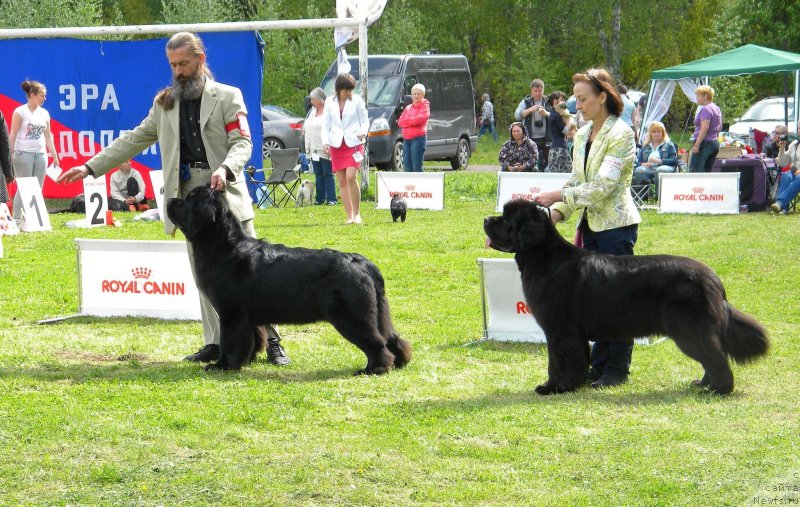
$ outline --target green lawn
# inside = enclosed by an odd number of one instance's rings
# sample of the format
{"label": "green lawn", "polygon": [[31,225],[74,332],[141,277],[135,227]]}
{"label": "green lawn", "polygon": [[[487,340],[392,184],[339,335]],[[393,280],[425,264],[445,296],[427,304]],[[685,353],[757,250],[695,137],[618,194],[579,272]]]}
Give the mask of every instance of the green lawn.
{"label": "green lawn", "polygon": [[[406,224],[391,223],[389,212],[364,203],[365,226],[344,226],[342,206],[257,210],[256,225],[259,235],[290,245],[333,248],[365,254],[382,269],[397,330],[414,345],[414,357],[407,368],[379,377],[352,377],[365,357],[326,324],[281,327],[291,364],[275,368],[263,359],[237,373],[209,373],[180,359],[202,345],[200,323],[126,318],[82,318],[41,326],[37,320],[76,313],[78,292],[74,238],[163,239],[162,224],[134,222],[123,214],[124,227],[75,230],[62,225],[78,215],[51,215],[54,231],[3,238],[6,258],[0,260],[0,287],[4,296],[0,324],[0,505],[326,505],[369,506],[410,505],[749,505],[778,498],[785,504],[800,502],[800,401],[798,273],[800,261],[796,248],[800,217],[755,213],[731,216],[643,215],[636,254],[670,253],[693,257],[709,264],[722,277],[731,303],[759,319],[771,333],[772,347],[766,360],[734,369],[737,390],[729,397],[705,396],[688,386],[702,371],[669,341],[635,348],[630,383],[616,389],[539,398],[532,389],[547,377],[544,346],[487,342],[466,346],[483,334],[477,257],[508,257],[483,247],[482,219],[494,209],[496,174],[447,173],[445,211],[410,211]],[[573,222],[559,228],[571,237]]]}

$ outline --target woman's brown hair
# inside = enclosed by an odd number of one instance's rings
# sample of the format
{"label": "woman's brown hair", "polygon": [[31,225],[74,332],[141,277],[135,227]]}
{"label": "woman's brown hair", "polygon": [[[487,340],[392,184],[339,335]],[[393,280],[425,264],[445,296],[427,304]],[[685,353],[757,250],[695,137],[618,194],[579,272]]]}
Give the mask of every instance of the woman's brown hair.
{"label": "woman's brown hair", "polygon": [[607,111],[611,114],[619,117],[623,113],[624,106],[623,102],[614,84],[613,79],[606,69],[598,68],[591,68],[583,73],[577,73],[572,76],[573,83],[583,82],[589,83],[598,95],[602,92],[606,92],[607,98],[605,103]]}

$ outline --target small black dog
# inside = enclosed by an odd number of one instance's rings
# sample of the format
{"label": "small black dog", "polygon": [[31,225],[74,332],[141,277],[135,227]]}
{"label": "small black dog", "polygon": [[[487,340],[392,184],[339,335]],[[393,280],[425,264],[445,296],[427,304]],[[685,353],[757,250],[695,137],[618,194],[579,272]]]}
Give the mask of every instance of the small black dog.
{"label": "small black dog", "polygon": [[405,200],[399,195],[395,194],[392,198],[390,204],[391,215],[394,223],[400,217],[401,222],[405,222],[406,218],[407,210],[407,204]]}
{"label": "small black dog", "polygon": [[295,324],[328,321],[348,340],[364,352],[368,361],[366,367],[357,373],[382,374],[394,367],[401,368],[411,360],[411,345],[400,337],[394,329],[384,288],[384,280],[376,265],[361,255],[325,249],[292,248],[251,238],[244,231],[240,222],[230,210],[225,196],[202,185],[191,191],[185,200],[170,198],[166,204],[167,214],[192,245],[198,287],[209,299],[220,318],[220,359],[207,369],[237,369],[253,360],[263,340],[258,327],[265,324]]}

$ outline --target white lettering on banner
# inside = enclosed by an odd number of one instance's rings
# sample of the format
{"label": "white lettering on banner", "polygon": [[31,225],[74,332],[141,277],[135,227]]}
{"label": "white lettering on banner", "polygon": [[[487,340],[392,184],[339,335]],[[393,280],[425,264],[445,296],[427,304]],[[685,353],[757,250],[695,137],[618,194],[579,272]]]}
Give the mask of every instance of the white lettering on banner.
{"label": "white lettering on banner", "polygon": [[[96,152],[95,145],[94,147],[95,139],[95,133],[92,131],[79,131],[78,134],[78,151],[81,156],[93,156]],[[84,145],[86,146],[84,150]]]}
{"label": "white lettering on banner", "polygon": [[[60,109],[65,111],[74,110],[77,106],[77,93],[75,85],[71,84],[61,84],[59,87],[59,93],[64,97],[59,102]],[[96,84],[86,83],[80,85],[80,101],[82,110],[89,110],[89,101],[97,101],[99,98],[99,91],[100,87]],[[113,84],[106,84],[104,90],[103,97],[100,106],[100,110],[107,110],[111,105],[114,110],[120,111],[118,99]]]}
{"label": "white lettering on banner", "polygon": [[100,130],[100,141],[101,149],[105,149],[114,139],[114,130]]}
{"label": "white lettering on banner", "polygon": [[77,158],[77,155],[75,151],[73,141],[72,132],[68,131],[60,131],[58,138],[58,144],[56,148],[61,158]]}
{"label": "white lettering on banner", "polygon": [[76,105],[75,94],[75,89],[74,85],[63,84],[59,86],[59,93],[65,97],[59,103],[60,109],[66,111],[75,109]]}
{"label": "white lettering on banner", "polygon": [[95,84],[81,84],[81,110],[88,110],[88,102],[91,100],[95,100],[99,97],[98,90],[98,86]]}
{"label": "white lettering on banner", "polygon": [[[125,132],[130,132],[130,130],[123,130],[119,131],[119,135],[115,137],[113,130],[101,130],[98,136],[92,131],[81,131],[77,133],[78,139],[78,150],[81,156],[92,156],[96,154],[97,150],[95,144],[95,140],[99,136],[100,144],[100,148],[104,149]],[[61,158],[78,158],[78,154],[75,150],[74,132],[68,131],[60,131],[58,137],[56,144],[56,148]],[[142,155],[152,154],[157,155],[157,143],[142,151]]]}
{"label": "white lettering on banner", "polygon": [[535,196],[543,192],[555,190],[560,190],[569,178],[570,173],[534,173],[512,172],[498,172],[498,182],[497,201],[495,211],[501,212],[505,203],[511,200],[518,199],[523,199],[532,201]]}
{"label": "white lettering on banner", "polygon": [[120,109],[119,104],[115,90],[113,84],[107,84],[101,105],[101,110],[107,110],[109,105],[112,105],[114,110],[119,111]]}

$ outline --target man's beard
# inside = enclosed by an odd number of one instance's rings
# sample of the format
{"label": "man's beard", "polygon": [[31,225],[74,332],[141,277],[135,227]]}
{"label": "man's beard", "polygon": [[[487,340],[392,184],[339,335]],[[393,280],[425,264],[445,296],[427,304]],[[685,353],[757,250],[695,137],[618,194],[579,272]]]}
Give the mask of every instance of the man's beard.
{"label": "man's beard", "polygon": [[175,100],[182,101],[189,101],[198,99],[201,97],[204,87],[205,81],[205,77],[203,73],[199,71],[194,74],[187,77],[179,76],[174,76],[172,86],[172,95]]}

